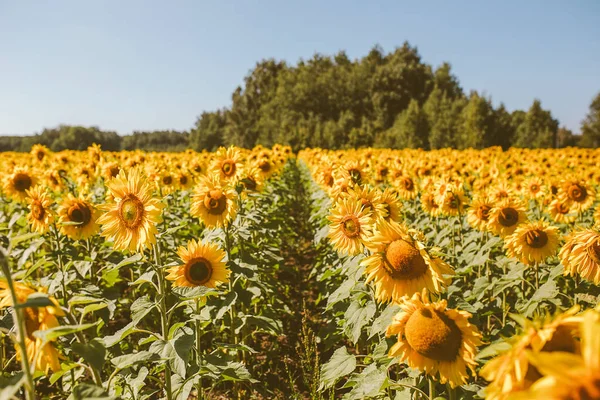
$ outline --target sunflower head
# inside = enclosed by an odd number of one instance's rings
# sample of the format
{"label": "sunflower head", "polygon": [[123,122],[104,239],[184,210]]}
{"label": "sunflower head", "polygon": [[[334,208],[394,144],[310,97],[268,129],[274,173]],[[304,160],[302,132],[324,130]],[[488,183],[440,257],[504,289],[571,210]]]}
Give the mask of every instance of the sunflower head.
{"label": "sunflower head", "polygon": [[206,244],[193,240],[188,243],[186,247],[180,247],[178,251],[179,256],[184,264],[167,269],[168,274],[166,279],[173,281],[173,286],[190,287],[202,286],[210,288],[214,288],[223,283],[228,282],[230,273],[224,261],[226,254],[214,244]]}
{"label": "sunflower head", "polygon": [[41,186],[37,186],[27,191],[29,198],[29,207],[30,211],[27,217],[28,220],[31,225],[33,231],[43,234],[48,230],[49,226],[54,220],[54,213],[51,207],[52,207],[53,202],[47,190]]}
{"label": "sunflower head", "polygon": [[490,210],[488,216],[489,216],[488,227],[493,233],[502,237],[508,236],[516,230],[518,226],[527,220],[525,208],[521,203],[509,200],[504,200]]}
{"label": "sunflower head", "polygon": [[82,195],[76,199],[70,192],[62,203],[58,211],[59,221],[62,225],[61,232],[65,235],[77,240],[86,239],[93,235],[98,231],[99,227],[96,222],[99,215],[98,211],[91,202]]}
{"label": "sunflower head", "polygon": [[13,171],[13,173],[8,175],[4,180],[3,189],[7,195],[17,201],[25,202],[27,198],[27,191],[35,186],[38,182],[38,180],[34,173],[25,167],[16,167]]}
{"label": "sunflower head", "polygon": [[235,196],[235,191],[229,187],[221,185],[217,179],[203,178],[196,188],[192,197],[191,208],[191,214],[199,218],[209,227],[221,227],[234,218],[236,213]]}
{"label": "sunflower head", "polygon": [[366,210],[361,202],[348,198],[343,198],[338,201],[332,210],[329,217],[330,225],[329,237],[333,245],[338,251],[354,255],[358,254],[363,250],[366,239],[371,235],[373,222],[371,213]]}
{"label": "sunflower head", "polygon": [[541,220],[537,222],[527,223],[521,225],[515,229],[514,233],[506,238],[505,247],[509,256],[517,258],[522,262],[529,265],[544,262],[547,258],[555,255],[559,247],[560,237],[558,228],[550,225],[546,222]]}
{"label": "sunflower head", "polygon": [[565,269],[565,275],[580,276],[586,280],[594,282],[596,285],[600,284],[600,232],[596,229],[581,229],[570,234],[565,244],[559,253],[559,257]]}

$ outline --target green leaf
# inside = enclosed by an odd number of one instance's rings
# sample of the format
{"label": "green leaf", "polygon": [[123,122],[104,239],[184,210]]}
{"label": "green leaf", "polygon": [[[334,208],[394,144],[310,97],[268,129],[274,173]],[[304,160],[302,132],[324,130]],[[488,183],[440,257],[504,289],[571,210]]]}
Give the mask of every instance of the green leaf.
{"label": "green leaf", "polygon": [[137,363],[149,361],[155,361],[159,359],[159,355],[153,352],[149,351],[139,351],[141,352],[116,357],[111,359],[111,363],[118,369],[123,369],[127,367],[131,366]]}
{"label": "green leaf", "polygon": [[22,372],[20,372],[15,375],[8,377],[0,376],[0,399],[11,399],[15,397],[21,386],[25,383],[26,379]]}
{"label": "green leaf", "polygon": [[188,332],[180,330],[181,333],[173,339],[168,341],[160,340],[154,341],[150,347],[149,351],[160,356],[161,359],[168,360],[173,370],[182,377],[186,378],[186,368],[189,357],[194,341],[194,336],[188,328]]}
{"label": "green leaf", "polygon": [[33,335],[41,339],[45,342],[51,341],[59,337],[71,334],[82,331],[88,329],[97,325],[97,323],[89,323],[91,324],[71,325],[60,326],[53,328],[49,329],[40,331],[34,331]]}
{"label": "green leaf", "polygon": [[61,370],[53,373],[50,377],[49,380],[50,384],[54,384],[56,382],[63,376],[68,372],[77,367],[79,366],[75,363],[61,363]]}
{"label": "green leaf", "polygon": [[401,309],[397,304],[389,304],[372,323],[369,335],[369,339],[374,336],[381,333],[385,332],[387,328],[390,324],[392,322],[393,318]]}
{"label": "green leaf", "polygon": [[156,303],[150,300],[146,294],[145,296],[138,298],[131,306],[132,321],[124,327],[112,335],[107,336],[103,338],[104,343],[106,347],[110,347],[119,342],[130,334],[134,332],[136,325],[150,312],[156,307]]}
{"label": "green leaf", "polygon": [[213,379],[227,381],[248,381],[254,383],[258,383],[258,381],[252,378],[249,372],[242,363],[223,359],[221,355],[216,356],[212,354],[204,356],[205,365],[200,373],[205,372]]}
{"label": "green leaf", "polygon": [[353,386],[351,392],[344,396],[344,399],[351,400],[360,400],[378,395],[387,378],[387,366],[383,366],[382,368],[377,368],[377,364],[373,363],[368,366],[359,374],[352,375],[345,387]]}
{"label": "green leaf", "polygon": [[206,296],[213,295],[219,293],[215,289],[202,286],[192,287],[180,287],[172,286],[172,292],[184,299],[193,299]]}
{"label": "green leaf", "polygon": [[332,387],[341,378],[353,372],[356,367],[356,359],[354,355],[348,353],[345,346],[336,350],[328,362],[321,367],[320,384],[320,390]]}
{"label": "green leaf", "polygon": [[26,234],[20,235],[10,238],[10,248],[13,248],[18,244],[24,241],[26,241],[30,239],[35,238],[40,236],[40,234],[36,233],[30,233]]}
{"label": "green leaf", "polygon": [[81,383],[74,387],[72,393],[68,399],[71,400],[117,400],[117,397],[111,396],[102,388],[89,384]]}
{"label": "green leaf", "polygon": [[90,342],[83,344],[76,342],[72,344],[72,348],[74,352],[80,356],[89,364],[95,369],[101,372],[105,361],[106,354],[106,350],[102,342],[99,338],[93,338]]}
{"label": "green leaf", "polygon": [[55,304],[51,301],[46,293],[41,293],[37,292],[29,295],[25,303],[17,304],[16,308],[37,308],[51,306],[55,306]]}
{"label": "green leaf", "polygon": [[363,308],[358,301],[352,301],[344,316],[346,323],[345,331],[354,343],[358,342],[362,332],[362,328],[372,320],[376,310],[376,304],[372,301],[367,302]]}
{"label": "green leaf", "polygon": [[235,302],[238,296],[237,293],[232,291],[227,294],[223,300],[221,308],[218,311],[215,317],[215,320],[220,320],[231,307]]}

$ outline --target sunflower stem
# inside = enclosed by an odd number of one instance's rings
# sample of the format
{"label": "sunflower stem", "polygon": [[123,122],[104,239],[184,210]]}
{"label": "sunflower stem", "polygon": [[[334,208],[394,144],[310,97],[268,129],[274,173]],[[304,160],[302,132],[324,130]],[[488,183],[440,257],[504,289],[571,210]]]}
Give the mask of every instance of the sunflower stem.
{"label": "sunflower stem", "polygon": [[[238,337],[235,332],[235,316],[236,314],[235,303],[234,301],[230,308],[230,330],[234,343],[237,348],[238,342]],[[231,224],[227,223],[224,228],[225,234],[226,249],[228,260],[228,262],[232,262],[232,252],[231,245],[230,228]],[[236,399],[239,399],[239,393],[237,381],[233,383],[234,389],[234,395]],[[231,293],[234,289],[233,285],[233,281],[231,278],[229,281],[229,290]],[[239,351],[236,351],[236,358],[239,363],[239,355]]]}
{"label": "sunflower stem", "polygon": [[0,250],[0,266],[5,277],[10,294],[13,307],[13,315],[17,329],[17,343],[21,356],[21,366],[26,379],[24,383],[25,391],[25,396],[27,400],[35,400],[36,398],[33,379],[30,368],[25,341],[26,332],[23,309],[18,307],[19,303],[7,258],[3,250]]}
{"label": "sunflower stem", "polygon": [[432,377],[428,377],[429,391],[429,399],[432,400],[436,397],[435,382]]}
{"label": "sunflower stem", "polygon": [[[197,364],[200,371],[201,367],[202,355],[201,350],[201,339],[202,331],[200,321],[197,316],[200,314],[200,309],[201,307],[199,299],[196,299],[196,314],[195,324],[196,344],[196,348]],[[198,379],[197,388],[197,395],[198,399],[204,398],[202,379],[201,374]]]}
{"label": "sunflower stem", "polygon": [[[160,267],[160,252],[158,243],[153,245],[154,267],[157,273],[158,279],[159,298],[160,302],[159,306],[161,315],[161,331],[163,340],[168,342],[168,332],[169,332],[167,311],[166,298],[166,285],[164,277]],[[167,400],[172,400],[171,377],[171,369],[168,362],[164,364],[165,370],[165,391]]]}
{"label": "sunflower stem", "polygon": [[457,395],[456,389],[451,387],[450,384],[447,384],[448,398],[450,400],[456,400],[456,393]]}

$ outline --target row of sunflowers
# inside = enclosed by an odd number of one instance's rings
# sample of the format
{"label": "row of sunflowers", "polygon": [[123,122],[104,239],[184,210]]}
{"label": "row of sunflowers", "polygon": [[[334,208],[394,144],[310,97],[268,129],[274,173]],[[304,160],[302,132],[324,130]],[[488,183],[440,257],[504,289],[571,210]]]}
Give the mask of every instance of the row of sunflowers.
{"label": "row of sunflowers", "polygon": [[316,184],[314,197],[322,210],[314,209],[322,229],[315,239],[339,254],[315,273],[328,297],[326,309],[347,344],[337,349],[322,369],[323,386],[346,388],[345,398],[432,398],[541,399],[600,399],[600,221],[597,192],[600,179],[598,167],[599,151],[578,149],[551,150],[491,149],[480,151],[437,151],[370,149],[338,151],[308,149],[299,153]]}

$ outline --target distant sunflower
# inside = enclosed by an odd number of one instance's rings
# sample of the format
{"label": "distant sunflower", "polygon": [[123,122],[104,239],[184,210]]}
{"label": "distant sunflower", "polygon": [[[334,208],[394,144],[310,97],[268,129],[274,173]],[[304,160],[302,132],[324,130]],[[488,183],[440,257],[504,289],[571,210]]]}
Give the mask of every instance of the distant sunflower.
{"label": "distant sunflower", "polygon": [[489,214],[493,206],[491,199],[485,196],[479,196],[474,199],[471,203],[469,208],[467,212],[467,220],[470,225],[474,228],[480,231],[488,231]]}
{"label": "distant sunflower", "polygon": [[210,288],[214,288],[223,283],[228,283],[230,272],[224,261],[226,254],[217,245],[212,243],[206,244],[193,240],[187,243],[187,247],[180,246],[177,253],[184,264],[167,269],[168,274],[165,278],[174,282],[172,286],[187,287],[193,287],[202,286]]}
{"label": "distant sunflower", "polygon": [[572,209],[578,213],[585,211],[593,205],[596,199],[596,193],[592,186],[588,185],[585,181],[573,179],[567,179],[562,182],[559,191],[559,197],[565,200],[570,200],[571,202]]}
{"label": "distant sunflower", "polygon": [[3,187],[4,191],[7,195],[15,200],[23,202],[27,199],[27,190],[31,189],[37,184],[38,180],[34,173],[32,173],[27,167],[16,167],[11,174],[5,177]]}
{"label": "distant sunflower", "polygon": [[600,282],[600,232],[594,229],[583,229],[570,234],[565,244],[558,254],[564,267],[564,274],[574,276],[578,275],[587,280],[599,286]]}
{"label": "distant sunflower", "polygon": [[536,176],[534,176],[525,181],[522,187],[522,193],[525,198],[538,201],[545,197],[547,193],[547,189],[542,179]]}
{"label": "distant sunflower", "polygon": [[448,278],[443,275],[453,275],[453,269],[442,260],[429,254],[424,245],[410,235],[407,229],[396,223],[381,226],[379,231],[367,241],[367,247],[373,251],[372,255],[362,260],[360,264],[365,266],[366,283],[373,282],[375,287],[375,298],[381,302],[387,302],[391,300],[397,302],[405,295],[410,295],[428,288],[429,292],[440,293],[449,282]]}
{"label": "distant sunflower", "polygon": [[40,144],[36,144],[32,146],[30,154],[33,156],[36,162],[41,162],[50,154],[50,150],[45,146]]}
{"label": "distant sunflower", "polygon": [[104,177],[105,180],[110,180],[118,176],[119,172],[120,172],[121,168],[117,162],[111,162],[104,164],[102,167],[102,173]]}
{"label": "distant sunflower", "polygon": [[560,234],[558,228],[550,225],[541,219],[540,221],[523,224],[516,228],[513,234],[505,238],[505,245],[508,255],[518,259],[525,264],[530,265],[543,262],[549,257],[554,256],[558,250],[560,239]]}
{"label": "distant sunflower", "polygon": [[91,202],[89,202],[82,194],[76,199],[70,192],[62,203],[58,211],[60,217],[59,221],[61,224],[61,232],[65,235],[77,240],[86,239],[95,234],[100,229],[96,222],[99,213]]}
{"label": "distant sunflower", "polygon": [[[50,329],[59,326],[57,318],[65,315],[55,298],[50,296],[49,299],[53,305],[42,307],[28,307],[24,309],[25,328],[26,332],[25,340],[26,354],[27,358],[34,367],[36,371],[40,371],[47,374],[50,371],[57,372],[61,370],[60,361],[61,356],[55,348],[53,343],[56,339],[50,341],[45,344],[42,339],[34,336],[34,332]],[[45,294],[48,289],[44,288],[35,289],[20,282],[13,282],[19,304],[25,303],[29,295],[40,292]],[[0,309],[13,306],[12,298],[6,280],[0,278]],[[19,348],[16,347],[18,360],[22,356]]]}
{"label": "distant sunflower", "polygon": [[223,227],[227,222],[232,220],[236,214],[236,210],[235,199],[236,195],[234,190],[221,185],[217,179],[203,178],[196,187],[192,196],[191,205],[191,214],[204,222],[207,227]]}
{"label": "distant sunflower", "polygon": [[491,189],[491,192],[490,192],[492,200],[497,202],[504,201],[513,197],[514,195],[514,191],[508,182],[504,181],[505,182],[501,182]]}
{"label": "distant sunflower", "polygon": [[156,174],[155,179],[156,186],[162,195],[166,195],[171,193],[177,189],[177,185],[178,183],[175,176],[171,173],[170,169],[166,168],[163,168]]}
{"label": "distant sunflower", "polygon": [[580,325],[581,339],[581,354],[575,354],[564,352],[528,352],[529,360],[543,377],[535,382],[527,391],[515,396],[515,400],[585,400],[600,399],[600,313],[596,310],[588,310],[583,313]]}
{"label": "distant sunflower", "polygon": [[414,181],[411,177],[407,176],[402,176],[395,181],[395,184],[398,191],[399,197],[404,200],[411,200],[417,197],[418,192],[418,188]]}
{"label": "distant sunflower", "polygon": [[464,213],[464,208],[466,204],[466,198],[464,194],[464,191],[460,185],[450,184],[444,193],[436,199],[436,203],[440,205],[440,209],[442,214],[449,216],[456,216],[460,215]]}
{"label": "distant sunflower", "polygon": [[506,199],[489,211],[489,221],[488,225],[491,232],[502,237],[512,234],[518,226],[527,220],[526,211],[524,206],[518,202]]}
{"label": "distant sunflower", "polygon": [[388,187],[381,193],[380,197],[380,201],[383,206],[383,211],[379,219],[389,223],[399,223],[402,218],[402,204],[397,195],[397,193],[392,188]]}
{"label": "distant sunflower", "polygon": [[360,254],[364,247],[365,241],[371,234],[373,221],[370,213],[366,210],[361,203],[352,199],[340,199],[335,205],[328,217],[330,222],[329,237],[335,249],[340,252],[355,255]]}
{"label": "distant sunflower", "polygon": [[439,382],[444,383],[448,382],[452,388],[466,384],[469,375],[467,369],[474,375],[477,364],[475,357],[477,348],[481,343],[481,335],[476,327],[469,322],[470,314],[464,311],[448,308],[446,300],[431,303],[428,298],[427,291],[423,289],[423,293],[415,293],[410,299],[407,295],[399,301],[402,311],[395,316],[392,323],[387,329],[386,336],[397,336],[397,341],[389,351],[389,357],[399,357],[412,368],[416,368],[434,377],[439,373]]}
{"label": "distant sunflower", "polygon": [[528,389],[541,376],[538,370],[530,364],[527,353],[529,351],[537,353],[542,351],[547,352],[562,352],[575,353],[578,348],[578,344],[574,337],[581,317],[575,314],[579,311],[579,307],[574,307],[561,314],[551,317],[546,316],[532,321],[524,319],[517,320],[520,324],[521,333],[508,340],[510,348],[489,361],[484,366],[480,371],[480,376],[490,382],[486,390],[486,400],[505,400],[511,398],[517,393]]}
{"label": "distant sunflower", "polygon": [[96,222],[102,226],[102,235],[109,239],[114,241],[114,248],[133,251],[142,251],[146,247],[155,243],[155,236],[157,232],[157,225],[162,221],[161,213],[164,206],[159,199],[152,197],[152,187],[144,177],[140,169],[135,168],[127,174],[124,170],[120,172],[118,176],[105,184],[114,201],[101,207],[105,212]]}
{"label": "distant sunflower", "polygon": [[427,213],[436,218],[440,213],[440,208],[436,201],[434,194],[430,192],[423,192],[420,199],[421,203],[421,208]]}
{"label": "distant sunflower", "polygon": [[51,207],[53,203],[46,189],[41,186],[37,186],[28,190],[27,193],[29,197],[29,207],[30,211],[27,217],[33,231],[43,234],[48,230],[49,226],[54,220],[54,213]]}
{"label": "distant sunflower", "polygon": [[243,166],[242,159],[240,152],[232,146],[227,149],[223,147],[219,148],[215,155],[210,168],[211,172],[216,173],[222,181],[235,181],[239,176],[242,166]]}
{"label": "distant sunflower", "polygon": [[246,166],[242,171],[240,175],[240,181],[244,188],[244,193],[257,193],[261,191],[264,185],[264,179],[258,167],[250,166]]}
{"label": "distant sunflower", "polygon": [[373,220],[377,220],[383,216],[385,212],[385,207],[381,201],[381,193],[376,189],[366,185],[364,186],[355,185],[355,186],[349,189],[343,196],[344,197],[361,203],[367,213],[370,213]]}
{"label": "distant sunflower", "polygon": [[571,211],[571,200],[565,199],[554,198],[548,206],[548,212],[553,220],[557,222],[566,224],[571,223],[575,221],[577,217],[577,213]]}

